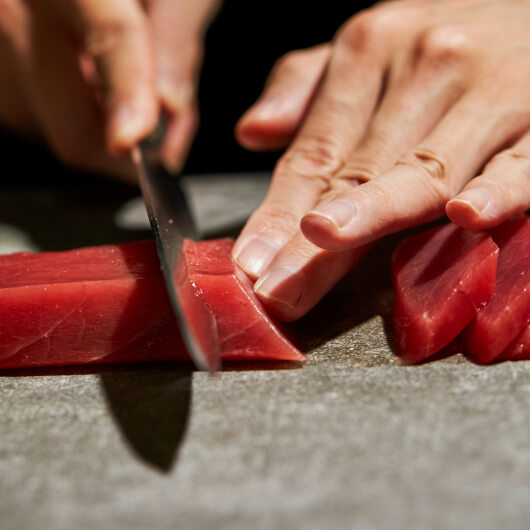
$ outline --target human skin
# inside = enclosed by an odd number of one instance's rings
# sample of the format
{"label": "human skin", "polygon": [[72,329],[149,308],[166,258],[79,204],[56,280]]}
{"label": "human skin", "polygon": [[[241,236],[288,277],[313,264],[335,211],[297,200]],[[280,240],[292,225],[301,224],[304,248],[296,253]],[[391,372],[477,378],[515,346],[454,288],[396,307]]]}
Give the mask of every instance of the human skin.
{"label": "human skin", "polygon": [[32,0],[0,0],[0,69],[3,73],[0,88],[0,120],[15,130],[44,140],[61,160],[69,165],[95,170],[133,180],[134,172],[127,153],[134,144],[153,130],[161,108],[169,115],[166,138],[161,150],[161,159],[171,171],[177,172],[188,150],[196,124],[195,88],[202,55],[202,44],[204,31],[220,4],[219,0]]}
{"label": "human skin", "polygon": [[487,229],[530,207],[530,1],[482,0],[398,0],[382,3],[351,18],[339,30],[333,42],[320,48],[291,53],[277,64],[258,102],[242,117],[235,130],[240,142],[252,149],[288,147],[274,170],[272,184],[264,201],[250,219],[235,244],[233,257],[256,282],[255,290],[267,307],[283,320],[295,320],[309,311],[359,260],[371,243],[385,235],[447,215],[453,222],[473,230]]}

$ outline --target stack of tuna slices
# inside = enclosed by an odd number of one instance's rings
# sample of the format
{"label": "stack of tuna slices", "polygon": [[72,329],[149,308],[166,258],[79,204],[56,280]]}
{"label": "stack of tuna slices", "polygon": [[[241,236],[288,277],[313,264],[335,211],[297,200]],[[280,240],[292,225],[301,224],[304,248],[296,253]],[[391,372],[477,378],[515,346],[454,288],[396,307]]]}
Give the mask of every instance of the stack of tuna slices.
{"label": "stack of tuna slices", "polygon": [[452,344],[454,351],[462,351],[478,363],[489,363],[495,360],[517,360],[530,359],[530,219],[527,215],[508,221],[488,233],[467,231],[450,224],[430,230],[403,242],[396,250],[393,260],[393,281],[396,293],[393,321],[399,355],[407,363],[422,362]]}

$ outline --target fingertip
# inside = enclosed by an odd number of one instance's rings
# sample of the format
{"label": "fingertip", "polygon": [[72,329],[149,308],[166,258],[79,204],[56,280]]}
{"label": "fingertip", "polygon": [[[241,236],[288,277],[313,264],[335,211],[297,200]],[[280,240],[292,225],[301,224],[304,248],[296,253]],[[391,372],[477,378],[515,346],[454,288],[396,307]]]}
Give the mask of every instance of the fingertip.
{"label": "fingertip", "polygon": [[279,319],[286,322],[296,320],[302,316],[307,312],[301,302],[306,289],[306,279],[302,272],[287,266],[281,265],[268,271],[255,283],[254,290],[256,294],[260,299],[269,312]]}
{"label": "fingertip", "polygon": [[193,88],[185,83],[177,82],[165,76],[159,76],[157,83],[157,89],[159,97],[164,106],[171,112],[177,113],[190,106],[193,98]]}
{"label": "fingertip", "polygon": [[235,127],[235,135],[240,144],[248,149],[257,151],[278,149],[285,148],[293,138],[298,124],[299,118],[295,116],[290,108],[289,103],[279,98],[268,99],[257,103],[252,107],[240,118]]}
{"label": "fingertip", "polygon": [[242,117],[241,119],[251,123],[262,122],[266,122],[272,119],[276,119],[280,115],[285,114],[285,105],[282,98],[274,97],[266,99],[261,99],[248,109]]}
{"label": "fingertip", "polygon": [[261,302],[267,311],[267,313],[271,315],[278,320],[282,322],[293,322],[304,316],[308,311],[301,312],[289,307],[282,303],[263,295],[256,293]]}
{"label": "fingertip", "polygon": [[233,255],[234,260],[250,278],[257,279],[267,268],[279,251],[279,247],[271,239],[260,236],[251,236],[239,242],[234,246]]}
{"label": "fingertip", "polygon": [[482,230],[495,226],[498,222],[497,217],[491,215],[491,196],[487,190],[479,188],[465,191],[448,202],[445,209],[447,215],[452,222],[463,228],[471,230]]}
{"label": "fingertip", "polygon": [[180,173],[184,164],[194,136],[197,123],[197,114],[195,109],[188,107],[176,114],[171,116],[166,132],[165,139],[160,151],[161,157],[164,164],[170,173],[175,174]]}
{"label": "fingertip", "polygon": [[463,201],[456,199],[454,199],[446,204],[446,214],[453,223],[463,228],[473,230],[480,229],[480,218],[477,211],[473,207],[473,206],[465,201]]}
{"label": "fingertip", "polygon": [[129,103],[121,103],[114,108],[110,113],[107,138],[110,152],[116,154],[122,154],[130,149],[135,144],[150,133],[156,125],[158,111],[155,106],[149,105],[137,105]]}
{"label": "fingertip", "polygon": [[341,238],[339,234],[340,229],[334,221],[334,220],[321,212],[311,211],[302,218],[300,226],[302,232],[307,239],[320,248],[333,252],[345,250],[351,246],[346,244]]}
{"label": "fingertip", "polygon": [[295,134],[290,131],[275,131],[268,127],[253,126],[236,127],[235,136],[238,142],[245,148],[252,151],[267,151],[278,150],[286,148],[292,140]]}

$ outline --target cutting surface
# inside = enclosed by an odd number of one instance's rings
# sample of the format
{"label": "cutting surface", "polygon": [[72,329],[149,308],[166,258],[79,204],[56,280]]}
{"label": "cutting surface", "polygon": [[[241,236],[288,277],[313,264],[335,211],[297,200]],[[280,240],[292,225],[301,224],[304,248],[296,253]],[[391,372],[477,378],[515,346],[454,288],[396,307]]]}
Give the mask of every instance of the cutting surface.
{"label": "cutting surface", "polygon": [[[389,276],[389,261],[395,239],[377,247],[307,318],[289,328],[310,359],[304,366],[258,364],[233,366],[213,377],[181,365],[167,365],[0,373],[0,512],[2,529],[175,529],[378,529],[527,529],[530,516],[530,362],[503,363],[487,367],[475,366],[459,355],[416,367],[401,367],[392,352],[388,323],[393,299]],[[135,206],[135,193],[114,188],[102,193],[102,183],[83,189],[7,188],[0,198],[0,246],[5,251],[38,248],[48,250],[145,237],[143,212]],[[203,231],[220,234],[238,224],[261,198],[266,187],[265,176],[228,176],[190,180],[189,189]]]}

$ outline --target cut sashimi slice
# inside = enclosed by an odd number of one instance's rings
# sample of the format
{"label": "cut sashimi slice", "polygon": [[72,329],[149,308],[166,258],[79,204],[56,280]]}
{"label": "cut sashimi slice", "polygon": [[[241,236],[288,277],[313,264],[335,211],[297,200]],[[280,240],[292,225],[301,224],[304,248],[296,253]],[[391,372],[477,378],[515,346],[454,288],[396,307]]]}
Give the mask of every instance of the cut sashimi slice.
{"label": "cut sashimi slice", "polygon": [[[154,244],[149,241],[119,245],[85,248],[73,251],[45,253],[23,253],[0,256],[0,368],[16,368],[34,366],[52,366],[80,364],[186,360],[187,354],[177,330],[161,274]],[[290,343],[265,313],[246,278],[230,260],[231,243],[230,239],[196,243],[186,241],[183,253],[188,272],[182,280],[203,296],[216,319],[222,332],[220,348],[223,359],[240,360],[303,360],[304,356]],[[237,300],[241,303],[229,305],[226,300]]]}
{"label": "cut sashimi slice", "polygon": [[530,360],[530,324],[523,330],[523,331],[508,347],[501,355],[499,358],[503,360],[509,360],[513,361],[520,360]]}
{"label": "cut sashimi slice", "polygon": [[278,360],[300,360],[304,358],[285,337],[278,323],[273,322],[266,312],[254,292],[252,283],[243,271],[231,261],[232,240],[221,239],[212,241],[196,243],[185,241],[183,251],[187,258],[188,275],[191,281],[198,286],[205,301],[215,315],[221,348],[222,358],[226,360],[257,360],[266,352]]}
{"label": "cut sashimi slice", "polygon": [[488,234],[468,231],[450,223],[430,230],[409,239],[399,245],[393,256],[392,274],[396,297],[393,316],[393,323],[399,355],[408,363],[419,362],[426,359],[450,343],[467,325],[474,317],[478,308],[490,299],[494,291],[498,254],[498,248]]}
{"label": "cut sashimi slice", "polygon": [[492,237],[500,248],[500,252],[497,274],[497,286],[495,294],[487,304],[477,313],[477,317],[470,325],[466,333],[466,348],[469,354],[477,361],[481,363],[488,363],[498,357],[522,332],[530,320],[530,219],[527,215],[504,223],[491,231]]}

